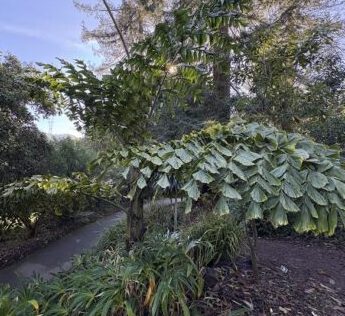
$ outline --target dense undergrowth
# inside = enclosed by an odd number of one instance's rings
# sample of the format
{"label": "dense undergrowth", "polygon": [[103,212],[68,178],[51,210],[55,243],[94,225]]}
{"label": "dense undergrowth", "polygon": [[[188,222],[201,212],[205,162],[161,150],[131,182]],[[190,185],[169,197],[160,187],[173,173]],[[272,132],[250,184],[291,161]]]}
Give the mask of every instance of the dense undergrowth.
{"label": "dense undergrowth", "polygon": [[172,233],[163,231],[159,227],[146,235],[144,240],[128,252],[125,243],[125,227],[123,223],[116,226],[107,232],[100,241],[95,251],[76,258],[71,271],[56,276],[53,280],[46,282],[39,280],[29,283],[26,287],[19,289],[2,288],[0,295],[0,315],[16,316],[45,315],[91,315],[183,315],[198,314],[197,305],[192,302],[201,298],[203,294],[204,283],[203,272],[205,268],[221,259],[233,260],[242,251],[243,229],[229,216],[207,215],[196,224]]}
{"label": "dense undergrowth", "polygon": [[[42,177],[37,176],[30,179],[25,179],[9,184],[4,187],[0,187],[0,240],[12,235],[16,235],[20,231],[26,230],[30,237],[36,237],[40,224],[44,222],[48,218],[69,218],[94,205],[93,201],[89,198],[72,191],[60,191],[53,188],[44,188],[44,185],[49,184],[47,180]],[[60,184],[68,186],[64,183]]]}

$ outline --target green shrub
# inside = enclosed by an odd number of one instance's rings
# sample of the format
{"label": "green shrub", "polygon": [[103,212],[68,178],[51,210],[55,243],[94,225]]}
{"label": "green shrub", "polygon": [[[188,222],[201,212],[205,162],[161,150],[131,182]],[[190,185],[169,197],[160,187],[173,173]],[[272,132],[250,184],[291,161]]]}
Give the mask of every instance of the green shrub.
{"label": "green shrub", "polygon": [[[169,230],[172,230],[173,226],[173,212],[171,206],[163,206],[153,205],[144,214],[145,218],[145,222],[149,230],[154,229],[161,229],[162,232]],[[157,227],[157,223],[159,223],[160,224],[158,228]]]}
{"label": "green shrub", "polygon": [[7,316],[23,316],[40,315],[39,310],[40,309],[38,301],[36,299],[40,295],[36,295],[34,287],[30,285],[25,288],[15,291],[11,291],[8,286],[4,286],[0,287],[0,315]]}
{"label": "green shrub", "polygon": [[189,315],[187,303],[191,298],[197,298],[202,294],[203,284],[203,280],[198,268],[188,254],[186,246],[184,242],[180,240],[179,235],[175,234],[151,234],[139,245],[133,251],[133,256],[136,260],[141,262],[144,267],[151,267],[144,269],[152,289],[151,298],[150,300],[148,294],[145,295],[145,300],[150,302],[150,311],[152,315]]}
{"label": "green shrub", "polygon": [[51,177],[33,176],[33,177],[14,182],[5,186],[4,188],[0,189],[0,226],[4,231],[8,231],[19,226],[24,227],[28,230],[31,236],[35,236],[37,232],[40,219],[47,216],[55,216],[69,218],[85,208],[90,204],[90,199],[72,190],[65,190],[69,185],[69,179],[62,179]]}
{"label": "green shrub", "polygon": [[205,266],[211,263],[215,263],[222,259],[232,261],[238,256],[245,244],[244,239],[245,234],[243,225],[240,224],[229,215],[223,215],[209,214],[184,232],[185,235],[192,244],[191,248],[191,254],[196,262],[201,266]]}
{"label": "green shrub", "polygon": [[[126,256],[102,256],[102,250],[99,255],[90,255],[76,260],[72,269],[48,282],[39,281],[31,284],[22,291],[15,290],[0,292],[0,308],[5,311],[5,315],[23,315],[28,316],[40,314],[45,315],[107,315],[189,315],[189,301],[202,295],[203,285],[203,278],[197,266],[189,255],[185,243],[176,235],[166,235],[154,233],[137,246]],[[109,252],[114,246],[113,241],[117,240],[121,228],[111,230],[107,235],[109,239],[98,246]]]}
{"label": "green shrub", "polygon": [[116,251],[120,254],[124,254],[123,253],[125,249],[126,231],[126,225],[125,220],[121,222],[116,224],[107,230],[101,237],[97,244],[96,249],[97,252],[106,251]]}
{"label": "green shrub", "polygon": [[8,287],[3,287],[1,288],[0,289],[0,315],[10,315],[8,316],[14,315],[14,308],[12,300],[10,295],[10,291]]}
{"label": "green shrub", "polygon": [[129,252],[125,250],[125,224],[121,223],[108,230],[100,240],[94,253],[89,253],[76,258],[70,271],[62,273],[49,282],[37,281],[30,284],[22,290],[10,290],[4,288],[0,294],[0,315],[20,315],[31,316],[40,314],[46,316],[103,315],[154,315],[160,315],[164,316],[173,315],[189,315],[193,300],[197,299],[202,295],[204,282],[201,271],[203,266],[222,259],[228,259],[233,260],[240,251],[242,246],[243,228],[229,216],[218,216],[210,214],[185,232],[161,233],[156,230],[146,234],[146,238]]}

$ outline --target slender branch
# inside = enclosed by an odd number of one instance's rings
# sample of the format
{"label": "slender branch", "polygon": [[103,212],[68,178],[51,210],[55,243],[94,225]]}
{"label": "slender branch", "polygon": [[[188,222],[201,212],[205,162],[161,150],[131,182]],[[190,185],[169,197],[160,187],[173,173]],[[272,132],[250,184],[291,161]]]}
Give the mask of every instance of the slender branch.
{"label": "slender branch", "polygon": [[[161,93],[163,86],[164,83],[166,79],[168,74],[168,70],[166,69],[163,77],[159,84],[157,92],[153,101],[152,106],[149,113],[148,119],[150,119],[152,116],[157,106],[157,103]],[[174,63],[176,59],[179,52],[180,52],[181,46],[176,52],[172,60],[173,60],[173,64]]]}
{"label": "slender branch", "polygon": [[150,119],[152,116],[154,112],[156,107],[157,107],[157,103],[161,93],[163,85],[166,79],[168,72],[169,71],[166,71],[164,76],[159,84],[159,86],[151,107],[148,118]]}
{"label": "slender branch", "polygon": [[241,95],[238,89],[230,82],[230,88],[232,88],[236,93],[240,98]]}
{"label": "slender branch", "polygon": [[93,195],[83,192],[80,191],[80,193],[86,196],[100,200],[109,204],[119,209],[125,213],[128,214],[128,210],[124,207],[119,204],[116,203],[107,199],[97,196]]}
{"label": "slender branch", "polygon": [[118,25],[111,9],[109,6],[109,5],[106,0],[102,0],[111,19],[115,27],[115,28],[119,35],[124,49],[126,53],[128,59],[130,57],[129,50],[122,33]]}

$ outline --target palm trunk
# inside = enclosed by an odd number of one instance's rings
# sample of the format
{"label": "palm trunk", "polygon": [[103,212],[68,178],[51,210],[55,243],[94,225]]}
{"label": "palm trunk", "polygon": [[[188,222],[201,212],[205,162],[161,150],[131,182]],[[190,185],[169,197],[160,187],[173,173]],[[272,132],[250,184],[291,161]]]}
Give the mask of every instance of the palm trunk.
{"label": "palm trunk", "polygon": [[130,248],[134,243],[142,240],[145,232],[144,217],[144,212],[143,208],[144,202],[141,190],[138,190],[135,194],[131,203],[127,216],[128,239],[128,248]]}

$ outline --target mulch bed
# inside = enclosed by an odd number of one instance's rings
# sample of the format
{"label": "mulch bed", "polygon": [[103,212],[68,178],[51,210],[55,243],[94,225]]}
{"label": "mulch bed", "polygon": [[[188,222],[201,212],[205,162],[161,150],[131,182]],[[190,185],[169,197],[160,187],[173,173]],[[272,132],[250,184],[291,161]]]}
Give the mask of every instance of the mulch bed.
{"label": "mulch bed", "polygon": [[205,280],[206,294],[202,300],[195,302],[202,315],[208,316],[219,315],[273,315],[336,316],[345,315],[345,249],[338,246],[311,243],[301,241],[267,239],[259,241],[258,250],[260,265],[260,280],[254,284],[250,260],[246,258],[241,259],[237,264],[237,270],[228,263],[221,263],[214,267],[205,269]]}
{"label": "mulch bed", "polygon": [[80,213],[79,216],[63,221],[56,219],[51,219],[42,224],[36,237],[32,238],[25,238],[25,235],[19,239],[0,242],[0,269],[17,262],[33,252],[46,246],[51,242],[59,239],[80,227],[93,222],[102,217],[110,214],[114,212],[114,210],[109,208],[102,208],[94,212],[88,212]]}

